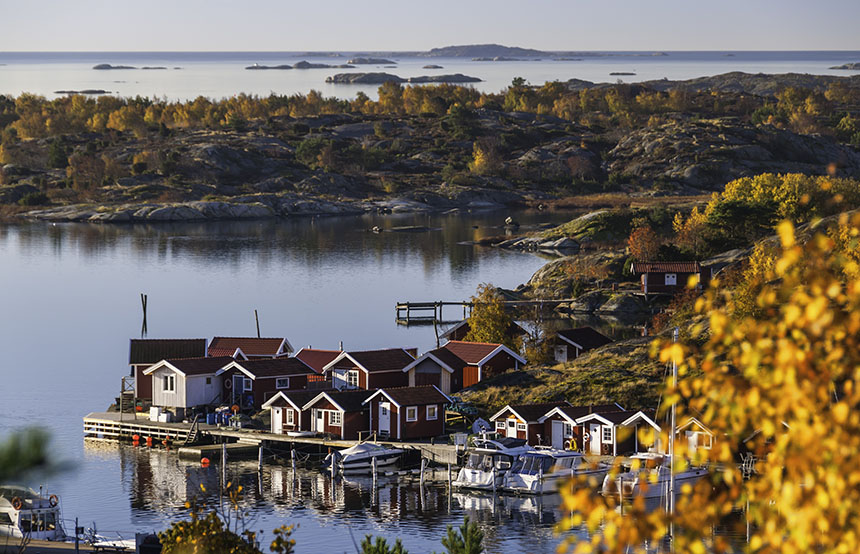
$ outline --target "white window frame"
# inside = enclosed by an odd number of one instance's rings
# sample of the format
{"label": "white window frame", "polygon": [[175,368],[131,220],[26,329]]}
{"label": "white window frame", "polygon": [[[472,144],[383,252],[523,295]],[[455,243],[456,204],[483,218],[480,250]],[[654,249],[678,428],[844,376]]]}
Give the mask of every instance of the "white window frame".
{"label": "white window frame", "polygon": [[338,427],[342,426],[342,421],[341,412],[334,410],[329,410],[328,417],[328,424],[331,426],[338,426]]}
{"label": "white window frame", "polygon": [[517,431],[527,431],[527,425],[523,423],[517,423]]}
{"label": "white window frame", "polygon": [[285,420],[286,418],[286,424],[290,425],[294,425],[295,423],[295,412],[293,409],[289,408],[285,408],[284,410],[286,415]]}
{"label": "white window frame", "polygon": [[426,420],[430,421],[431,420],[438,420],[438,405],[426,405]]}
{"label": "white window frame", "polygon": [[346,376],[347,388],[355,389],[359,388],[359,370],[348,370]]}
{"label": "white window frame", "polygon": [[572,438],[573,436],[573,426],[571,423],[567,422],[563,422],[563,437],[566,438]]}
{"label": "white window frame", "polygon": [[[408,422],[414,422],[418,420],[418,410],[417,406],[408,406],[405,408],[406,420]],[[410,413],[412,414],[410,417]]]}
{"label": "white window frame", "polygon": [[665,273],[664,276],[664,286],[677,286],[677,277],[678,279],[677,273]]}
{"label": "white window frame", "polygon": [[175,375],[172,374],[164,375],[162,387],[162,392],[174,393],[176,390]]}
{"label": "white window frame", "polygon": [[[276,378],[275,381],[275,385],[276,389],[289,389],[290,387],[290,378],[288,377],[282,377],[280,378]],[[285,381],[286,381],[286,385],[281,384]]]}
{"label": "white window frame", "polygon": [[497,432],[498,430],[505,431],[506,429],[506,420],[496,420],[496,426],[495,424]]}
{"label": "white window frame", "polygon": [[[612,444],[613,440],[614,431],[613,430],[613,426],[608,426],[604,425],[601,429],[601,442],[604,444]],[[608,433],[608,439],[607,436],[607,431]]]}
{"label": "white window frame", "polygon": [[253,380],[247,377],[246,377],[244,378],[243,379],[243,392],[251,392],[253,389]]}

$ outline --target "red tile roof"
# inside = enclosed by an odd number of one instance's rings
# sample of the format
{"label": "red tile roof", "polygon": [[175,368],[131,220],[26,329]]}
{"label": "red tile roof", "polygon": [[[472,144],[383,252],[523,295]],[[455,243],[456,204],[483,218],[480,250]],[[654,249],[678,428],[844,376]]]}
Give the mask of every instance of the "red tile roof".
{"label": "red tile roof", "polygon": [[284,338],[231,337],[214,337],[210,343],[208,351],[210,356],[232,356],[238,347],[247,356],[275,356],[283,353],[280,346],[284,344],[284,350],[288,349]]}
{"label": "red tile roof", "polygon": [[324,367],[336,358],[342,351],[336,350],[325,350],[317,349],[303,348],[294,356],[309,366],[318,373],[322,373]]}
{"label": "red tile roof", "polygon": [[701,271],[701,267],[698,261],[684,261],[682,262],[634,262],[633,267],[633,273],[637,274],[644,273],[697,273]]}
{"label": "red tile roof", "polygon": [[347,354],[356,361],[370,373],[384,371],[401,370],[415,360],[414,357],[401,348],[361,351],[351,351]]}
{"label": "red tile roof", "polygon": [[213,374],[235,360],[229,356],[221,356],[219,357],[177,358],[165,360],[186,375],[204,375]]}
{"label": "red tile roof", "polygon": [[468,365],[475,365],[500,346],[500,344],[457,341],[450,341],[440,348],[451,353]]}
{"label": "red tile roof", "polygon": [[269,358],[245,361],[240,359],[237,364],[257,378],[269,378],[296,375],[302,375],[315,374],[314,370],[298,358],[291,358],[284,357],[280,358]]}

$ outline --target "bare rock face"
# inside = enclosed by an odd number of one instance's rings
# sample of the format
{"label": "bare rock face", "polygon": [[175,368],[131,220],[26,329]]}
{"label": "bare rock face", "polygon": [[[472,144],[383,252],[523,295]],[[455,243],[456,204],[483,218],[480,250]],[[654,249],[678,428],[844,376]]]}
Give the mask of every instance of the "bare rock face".
{"label": "bare rock face", "polygon": [[628,175],[646,182],[673,182],[680,185],[707,190],[721,190],[727,181],[766,172],[780,173],[797,172],[812,174],[825,174],[831,164],[835,164],[841,176],[854,177],[860,176],[860,153],[829,138],[815,135],[800,135],[767,126],[757,127],[730,119],[672,122],[656,128],[647,128],[634,131],[620,141],[608,154],[605,167],[609,173]]}

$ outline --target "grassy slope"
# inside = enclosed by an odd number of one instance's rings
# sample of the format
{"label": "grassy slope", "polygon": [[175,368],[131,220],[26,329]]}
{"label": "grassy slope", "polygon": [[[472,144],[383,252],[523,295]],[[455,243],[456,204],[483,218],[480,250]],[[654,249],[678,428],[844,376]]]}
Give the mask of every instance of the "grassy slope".
{"label": "grassy slope", "polygon": [[657,406],[665,372],[664,365],[650,357],[650,348],[653,338],[647,337],[618,342],[590,352],[567,364],[508,373],[485,380],[473,387],[460,393],[460,397],[476,406],[486,415],[490,415],[506,404],[546,402],[565,399],[575,405],[617,402],[628,409],[653,408]]}

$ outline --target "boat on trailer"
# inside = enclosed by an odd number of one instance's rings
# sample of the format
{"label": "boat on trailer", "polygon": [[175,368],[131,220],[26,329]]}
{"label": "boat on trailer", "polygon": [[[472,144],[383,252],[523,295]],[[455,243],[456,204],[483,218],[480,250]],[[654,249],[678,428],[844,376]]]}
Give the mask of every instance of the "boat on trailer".
{"label": "boat on trailer", "polygon": [[498,440],[483,438],[474,438],[472,441],[473,447],[469,452],[465,465],[459,471],[456,479],[452,483],[453,488],[483,490],[488,491],[501,490],[505,477],[516,460],[531,449],[523,439],[505,438]]}
{"label": "boat on trailer", "polygon": [[559,483],[570,478],[585,476],[589,486],[596,488],[600,485],[611,466],[601,462],[593,464],[589,463],[580,452],[542,447],[538,447],[522,455],[513,466],[504,481],[503,490],[510,492],[524,494],[544,494],[557,492]]}
{"label": "boat on trailer", "polygon": [[45,496],[29,488],[9,485],[2,485],[0,489],[0,536],[11,537],[17,539],[27,538],[37,540],[61,541],[65,539],[66,535],[62,527],[58,496],[54,495]]}
{"label": "boat on trailer", "polygon": [[351,447],[331,453],[323,460],[323,466],[331,469],[331,464],[335,463],[335,470],[344,473],[370,473],[373,469],[374,459],[377,470],[392,466],[400,460],[403,450],[395,448],[386,447],[375,443],[362,443]]}
{"label": "boat on trailer", "polygon": [[[603,495],[612,495],[630,498],[637,496],[648,498],[666,497],[670,480],[671,468],[670,458],[662,453],[646,452],[635,454],[629,458],[631,462],[638,460],[640,464],[640,469],[618,474],[614,479],[607,475],[604,479],[601,491]],[[708,474],[708,469],[690,466],[687,470],[674,473],[675,495],[679,494],[684,484],[694,484]]]}

